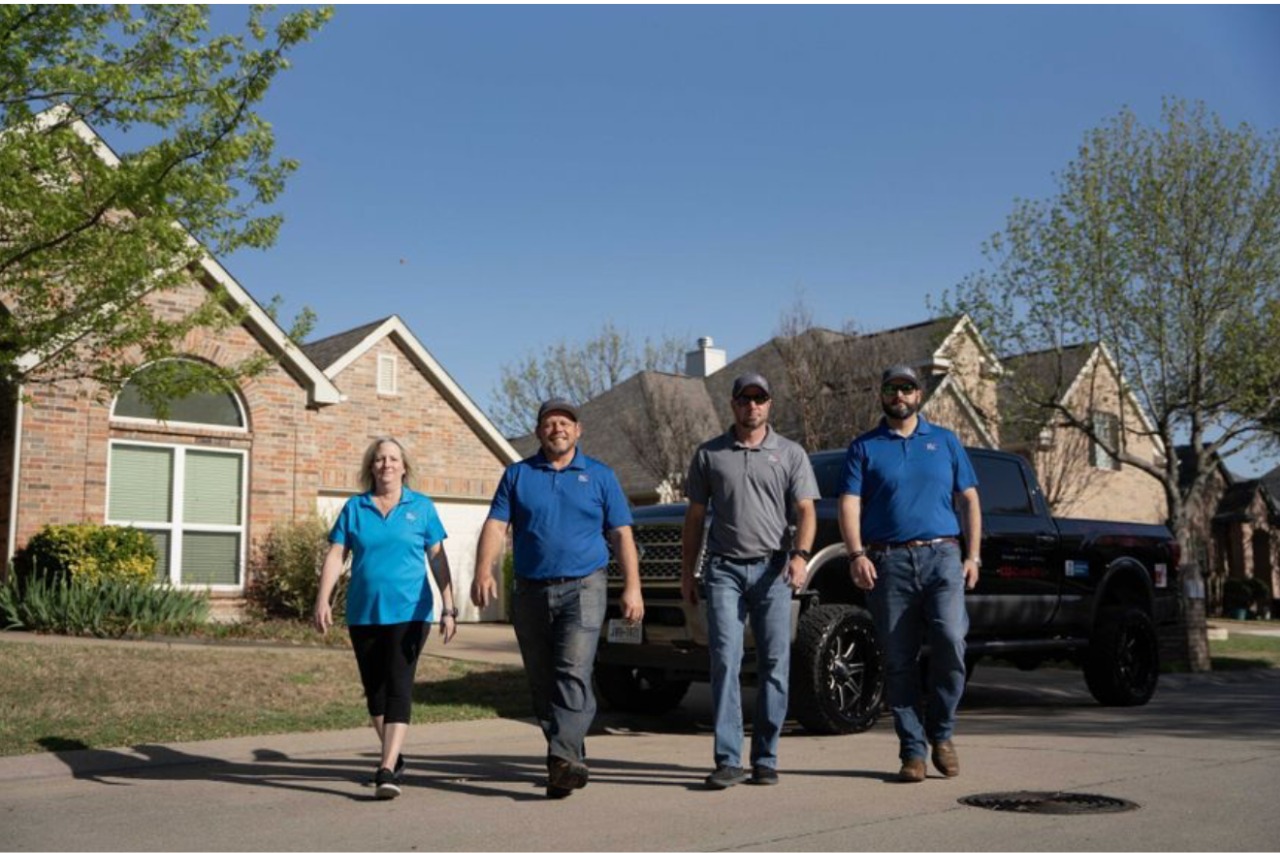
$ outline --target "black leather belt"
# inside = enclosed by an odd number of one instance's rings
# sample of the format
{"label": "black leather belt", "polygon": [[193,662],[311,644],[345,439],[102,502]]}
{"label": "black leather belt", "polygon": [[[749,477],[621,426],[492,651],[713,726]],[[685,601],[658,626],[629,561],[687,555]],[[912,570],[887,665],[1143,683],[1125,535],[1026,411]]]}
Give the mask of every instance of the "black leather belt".
{"label": "black leather belt", "polygon": [[771,561],[778,552],[772,551],[764,555],[756,557],[749,557],[745,558],[735,557],[714,553],[711,554],[711,558],[737,565],[747,565]]}
{"label": "black leather belt", "polygon": [[871,543],[866,546],[867,551],[883,551],[901,549],[913,549],[950,543],[959,545],[958,537],[947,536],[930,539],[919,539],[896,543]]}
{"label": "black leather belt", "polygon": [[584,580],[596,572],[592,572],[587,575],[546,578],[519,578],[523,583],[539,586],[554,586]]}

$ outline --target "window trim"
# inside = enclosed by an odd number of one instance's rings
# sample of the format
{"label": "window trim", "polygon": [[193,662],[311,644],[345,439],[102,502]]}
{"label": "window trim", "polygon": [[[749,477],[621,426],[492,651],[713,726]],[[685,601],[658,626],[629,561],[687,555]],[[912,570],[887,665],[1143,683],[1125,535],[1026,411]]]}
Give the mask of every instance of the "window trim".
{"label": "window trim", "polygon": [[[377,357],[376,380],[376,391],[379,395],[392,396],[398,396],[398,360],[395,354],[387,353],[379,353]],[[390,364],[390,378],[389,387],[383,385],[383,364]]]}
{"label": "window trim", "polygon": [[[241,426],[230,426],[200,422],[173,420],[164,421],[152,418],[144,418],[117,414],[116,409],[120,399],[120,392],[116,393],[112,400],[109,417],[111,423],[123,426],[138,426],[207,430],[245,435],[249,433],[248,409],[237,388],[227,384],[226,390],[237,409]],[[208,367],[208,363],[196,358],[175,357],[168,359],[159,359],[140,366],[130,376],[130,380],[138,373],[162,361],[182,361],[203,367]],[[126,379],[125,386],[130,381]]]}
{"label": "window trim", "polygon": [[[1094,435],[1102,434],[1107,438],[1113,438],[1118,451],[1123,452],[1123,445],[1120,419],[1118,415],[1112,412],[1101,410],[1091,410],[1090,415]],[[1118,456],[1112,456],[1101,442],[1091,436],[1089,451],[1090,455],[1089,462],[1092,469],[1102,471],[1120,471],[1123,464]],[[1106,435],[1104,430],[1111,434]]]}
{"label": "window trim", "polygon": [[[241,448],[227,448],[167,442],[153,442],[124,439],[108,439],[108,446],[104,524],[116,526],[127,526],[146,531],[168,532],[169,536],[168,581],[177,588],[215,592],[239,592],[245,588],[247,568],[249,451]],[[126,446],[169,449],[173,454],[173,478],[169,521],[163,522],[116,519],[111,516],[111,487],[114,464],[113,449],[117,446]],[[186,452],[206,453],[236,456],[240,459],[239,525],[186,523],[182,518],[186,481]],[[238,582],[231,584],[181,583],[183,537],[186,532],[234,533],[239,535],[236,572]]]}

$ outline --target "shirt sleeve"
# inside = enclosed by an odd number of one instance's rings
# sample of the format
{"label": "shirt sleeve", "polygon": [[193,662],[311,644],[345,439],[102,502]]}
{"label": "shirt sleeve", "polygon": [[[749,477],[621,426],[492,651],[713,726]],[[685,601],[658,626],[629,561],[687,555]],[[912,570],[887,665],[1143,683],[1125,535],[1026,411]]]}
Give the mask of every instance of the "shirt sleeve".
{"label": "shirt sleeve", "polygon": [[957,436],[952,433],[951,440],[952,445],[955,492],[962,492],[978,485],[977,477],[968,454]]}
{"label": "shirt sleeve", "polygon": [[815,475],[809,457],[799,445],[795,445],[792,449],[793,460],[791,478],[791,489],[794,501],[815,500],[820,497]]}
{"label": "shirt sleeve", "polygon": [[355,509],[355,503],[361,496],[355,496],[347,500],[334,522],[329,534],[328,541],[332,544],[347,546],[350,544],[350,526],[351,516]]}
{"label": "shirt sleeve", "polygon": [[510,465],[505,471],[496,489],[489,508],[488,518],[504,522],[509,522],[511,518],[511,498],[514,487],[516,465]]}
{"label": "shirt sleeve", "polygon": [[686,496],[691,502],[705,505],[709,503],[709,492],[705,469],[705,451],[700,447],[693,455],[686,478],[685,489]]}
{"label": "shirt sleeve", "polygon": [[604,521],[606,530],[612,530],[618,528],[633,525],[633,519],[630,507],[626,497],[615,474],[611,469],[605,468],[606,475],[604,485]]}
{"label": "shirt sleeve", "polygon": [[434,504],[430,499],[424,497],[424,531],[425,545],[427,550],[446,539],[447,534]]}
{"label": "shirt sleeve", "polygon": [[855,440],[850,445],[846,453],[845,467],[843,484],[840,493],[861,497],[862,485],[865,463],[865,448],[862,443]]}

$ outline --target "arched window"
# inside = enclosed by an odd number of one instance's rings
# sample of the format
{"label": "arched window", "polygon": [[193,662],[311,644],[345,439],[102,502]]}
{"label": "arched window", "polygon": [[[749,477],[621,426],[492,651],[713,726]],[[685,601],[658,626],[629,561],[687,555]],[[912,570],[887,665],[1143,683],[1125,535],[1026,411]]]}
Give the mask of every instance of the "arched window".
{"label": "arched window", "polygon": [[157,406],[144,390],[149,387],[188,387],[202,381],[208,388],[214,376],[213,370],[203,363],[184,359],[173,359],[146,365],[133,374],[117,396],[112,415],[116,418],[120,418],[190,424],[236,429],[245,429],[247,423],[238,396],[229,389],[201,390],[166,397],[163,406]]}
{"label": "arched window", "polygon": [[[240,589],[244,583],[248,450],[198,446],[187,443],[113,438],[109,443],[109,456],[106,523],[133,526],[152,534],[159,554],[157,577],[178,585],[222,589]],[[156,407],[143,388],[189,388],[193,379],[210,379],[213,369],[197,361],[175,359],[146,365],[132,376],[115,400],[112,416],[116,423],[134,421],[245,431],[247,420],[238,396],[228,389],[174,395]]]}

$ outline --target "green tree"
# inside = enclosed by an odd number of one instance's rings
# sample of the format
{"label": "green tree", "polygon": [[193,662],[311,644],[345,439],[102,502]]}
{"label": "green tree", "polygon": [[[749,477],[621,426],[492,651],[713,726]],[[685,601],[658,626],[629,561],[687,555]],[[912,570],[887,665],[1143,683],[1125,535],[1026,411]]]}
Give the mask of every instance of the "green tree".
{"label": "green tree", "polygon": [[[266,248],[274,242],[281,217],[263,211],[276,201],[295,162],[275,155],[272,127],[255,111],[294,47],[310,38],[332,14],[329,9],[304,9],[281,14],[268,7],[250,7],[242,33],[213,32],[206,6],[9,5],[0,8],[0,383],[10,385],[78,378],[94,379],[106,393],[119,387],[137,365],[178,354],[183,337],[193,328],[226,326],[239,318],[224,294],[214,290],[202,309],[182,318],[157,310],[155,296],[191,282],[204,252],[227,254],[244,247]],[[222,380],[263,367],[261,362],[224,366]],[[88,128],[122,148],[112,152]],[[150,386],[144,392],[161,398],[167,390]]]}
{"label": "green tree", "polygon": [[564,340],[548,345],[540,352],[531,352],[518,363],[502,365],[500,382],[494,393],[489,415],[505,436],[512,437],[532,432],[538,406],[548,398],[557,397],[581,404],[607,391],[639,370],[664,370],[677,373],[681,370],[684,347],[678,338],[646,339],[639,346],[629,333],[618,329],[611,321],[606,321],[599,334],[582,343],[572,343]]}
{"label": "green tree", "polygon": [[[941,298],[946,308],[968,311],[1002,356],[1035,351],[1063,352],[1074,343],[1103,342],[1154,426],[1124,419],[1118,431],[1095,431],[1095,419],[1058,405],[1060,390],[1011,377],[1010,390],[1068,428],[1083,433],[1115,457],[1155,478],[1164,489],[1169,523],[1189,554],[1193,509],[1208,480],[1212,454],[1231,455],[1265,436],[1262,426],[1280,410],[1280,145],[1276,132],[1261,133],[1246,124],[1230,129],[1201,105],[1174,99],[1164,102],[1161,127],[1144,127],[1128,108],[1086,135],[1076,157],[1056,179],[1057,193],[1044,201],[1017,201],[1004,229],[983,246],[988,265]],[[1126,452],[1126,437],[1149,435],[1164,444],[1163,458],[1145,458]],[[1180,477],[1174,446],[1188,443],[1196,450]]]}

